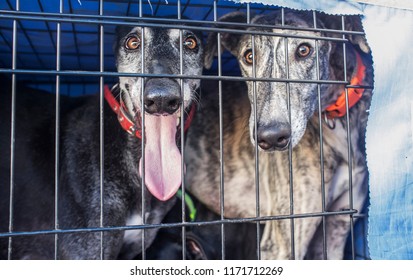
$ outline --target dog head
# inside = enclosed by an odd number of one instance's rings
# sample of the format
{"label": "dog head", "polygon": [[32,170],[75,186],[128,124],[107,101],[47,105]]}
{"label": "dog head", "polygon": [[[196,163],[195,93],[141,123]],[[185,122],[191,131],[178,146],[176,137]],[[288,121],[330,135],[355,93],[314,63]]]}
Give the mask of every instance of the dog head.
{"label": "dog head", "polygon": [[[318,109],[319,100],[318,93],[320,93],[322,111],[335,101],[340,92],[337,88],[343,85],[319,84],[313,81],[322,80],[344,80],[343,73],[343,57],[342,42],[335,43],[321,38],[327,35],[318,29],[326,28],[321,19],[317,18],[316,22],[318,30],[314,30],[314,21],[312,12],[287,11],[282,18],[281,12],[255,16],[251,20],[251,26],[246,30],[258,32],[254,35],[237,33],[221,33],[221,43],[224,49],[228,50],[237,58],[243,77],[279,79],[275,81],[247,81],[249,98],[251,103],[251,114],[249,123],[251,141],[255,144],[255,138],[260,149],[265,151],[284,150],[290,145],[295,146],[304,135],[308,121]],[[210,66],[217,49],[217,34],[210,34],[208,41],[205,59],[206,66]],[[247,15],[241,12],[235,12],[223,16],[219,21],[233,23],[247,23]],[[354,55],[349,46],[348,54],[347,73],[350,77],[354,67],[353,59]],[[245,26],[235,24],[232,28],[241,29]],[[286,28],[280,28],[283,19]],[[255,137],[255,121],[257,125],[257,134]]]}
{"label": "dog head", "polygon": [[[128,73],[160,75],[162,77],[119,77],[119,87],[121,91],[121,97],[130,116],[139,127],[143,116],[145,123],[145,160],[144,164],[146,185],[150,192],[160,200],[167,200],[173,196],[181,184],[181,154],[177,145],[178,128],[181,117],[182,121],[195,98],[196,92],[200,85],[200,79],[180,79],[175,76],[167,77],[171,75],[202,75],[203,63],[203,49],[202,38],[199,33],[187,30],[141,27],[131,27],[123,26],[117,28],[117,40],[115,46],[116,61],[118,72]],[[140,165],[141,176],[143,163],[141,158]]]}

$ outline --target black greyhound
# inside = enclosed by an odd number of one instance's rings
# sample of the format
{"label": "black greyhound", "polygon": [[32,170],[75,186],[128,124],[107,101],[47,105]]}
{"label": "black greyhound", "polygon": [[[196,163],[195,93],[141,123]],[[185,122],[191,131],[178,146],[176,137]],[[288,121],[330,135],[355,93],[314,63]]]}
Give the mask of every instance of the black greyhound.
{"label": "black greyhound", "polygon": [[[135,225],[159,223],[175,203],[174,195],[181,184],[181,156],[179,148],[179,123],[192,107],[200,81],[196,79],[183,79],[181,84],[178,78],[134,77],[120,77],[113,95],[107,87],[104,94],[110,104],[104,103],[103,154],[101,154],[99,96],[79,98],[75,101],[62,99],[59,149],[58,194],[55,193],[54,116],[54,96],[28,90],[18,86],[15,128],[14,185],[12,196],[10,196],[10,148],[4,152],[3,147],[10,147],[11,102],[9,87],[3,92],[7,102],[1,102],[0,135],[1,150],[0,169],[1,197],[0,222],[0,233],[8,232],[11,224],[13,232],[39,231],[54,229],[71,229],[72,233],[59,233],[56,240],[53,234],[13,237],[10,245],[7,238],[0,238],[0,258],[25,259],[96,259],[133,258],[144,250],[141,230],[119,230],[99,232],[98,227],[107,227]],[[178,75],[182,71],[186,75],[198,75],[202,73],[203,63],[203,48],[200,34],[187,30],[153,28],[119,27],[115,49],[118,72]],[[149,246],[155,237],[157,229],[145,229],[145,249]],[[142,158],[142,140],[137,138],[144,133],[146,147]],[[142,193],[141,178],[144,169],[146,190]],[[12,215],[10,215],[9,197],[13,197]],[[83,228],[94,228],[98,231],[78,232]],[[144,113],[145,129],[139,129]],[[100,171],[101,155],[104,157],[103,172]],[[141,88],[144,84],[144,100],[141,100]],[[180,56],[181,49],[183,54],[181,70]],[[144,32],[144,41],[140,36]],[[144,72],[140,69],[144,63]],[[142,62],[142,47],[144,58]]]}

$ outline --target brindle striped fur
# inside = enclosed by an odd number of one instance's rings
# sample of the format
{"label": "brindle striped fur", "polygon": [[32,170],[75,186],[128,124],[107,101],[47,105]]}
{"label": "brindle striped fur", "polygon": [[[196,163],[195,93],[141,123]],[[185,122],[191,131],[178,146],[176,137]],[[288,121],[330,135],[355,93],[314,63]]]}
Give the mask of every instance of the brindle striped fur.
{"label": "brindle striped fur", "polygon": [[[324,169],[322,174],[320,158],[320,129],[317,83],[254,82],[247,80],[246,84],[226,82],[222,87],[224,196],[224,216],[234,218],[240,217],[273,216],[317,213],[349,209],[349,167],[347,126],[346,117],[338,118],[334,129],[330,129],[326,123],[322,122],[323,160]],[[331,215],[325,217],[326,241],[326,255],[324,255],[322,217],[316,215],[310,218],[268,220],[261,241],[261,258],[268,259],[313,258],[342,259],[346,239],[350,229],[350,215]],[[203,84],[202,106],[188,134],[186,150],[187,169],[186,184],[192,193],[215,212],[220,213],[220,179],[219,111],[217,87]],[[304,42],[316,50],[315,39],[310,39],[255,35],[254,40],[256,72],[256,77],[314,80],[318,77],[323,80],[344,80],[343,69],[343,44],[318,39],[319,72],[317,68],[315,51],[306,60],[298,59],[294,54],[298,45]],[[366,90],[362,99],[349,112],[351,142],[353,208],[360,211],[363,207],[367,193],[368,172],[366,165],[364,143],[367,118],[372,90]],[[290,161],[288,150],[271,152],[266,152],[259,148],[258,158],[259,178],[259,213],[257,213],[255,167],[254,126],[256,122],[258,127],[286,125],[290,127],[292,152]],[[222,46],[237,57],[243,77],[253,77],[251,66],[245,64],[243,55],[246,49],[251,48],[251,34],[220,33]],[[355,51],[360,53],[367,68],[365,85],[372,85],[373,76],[368,46],[360,36],[352,36],[346,45],[347,67],[347,79],[350,80],[355,68]],[[284,15],[285,24],[291,27],[313,28],[312,12],[286,11]],[[320,84],[321,110],[333,103],[344,89],[344,85]],[[320,31],[303,31],[274,28],[251,27],[247,30],[265,31],[302,36],[333,36],[341,38],[341,34],[328,33]],[[252,24],[281,25],[281,13],[257,16],[251,19]],[[217,49],[217,34],[210,34],[206,54],[206,65],[210,66]],[[334,28],[342,21],[323,15],[317,15],[317,28]],[[220,21],[237,22],[247,22],[246,15],[240,12],[226,14]],[[256,94],[256,121],[254,115],[254,86]],[[292,225],[294,230],[294,247],[291,243]],[[289,105],[287,95],[287,85],[290,89]],[[326,192],[322,192],[322,175]],[[322,196],[325,196],[325,210],[322,204]],[[358,18],[351,17],[351,23],[357,22]],[[289,60],[287,76],[286,56]]]}

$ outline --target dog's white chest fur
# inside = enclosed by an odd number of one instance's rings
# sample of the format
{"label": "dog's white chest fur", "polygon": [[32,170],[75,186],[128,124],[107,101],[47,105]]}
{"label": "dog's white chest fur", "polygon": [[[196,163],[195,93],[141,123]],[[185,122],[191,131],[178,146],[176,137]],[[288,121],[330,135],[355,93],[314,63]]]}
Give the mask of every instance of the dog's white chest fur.
{"label": "dog's white chest fur", "polygon": [[[141,230],[126,230],[124,233],[124,243],[130,244],[131,243],[135,243],[136,241],[141,239]],[[127,226],[131,226],[142,225],[142,214],[140,213],[136,213],[136,212],[132,214],[127,218],[126,223]],[[148,216],[148,213],[146,213],[146,216]]]}

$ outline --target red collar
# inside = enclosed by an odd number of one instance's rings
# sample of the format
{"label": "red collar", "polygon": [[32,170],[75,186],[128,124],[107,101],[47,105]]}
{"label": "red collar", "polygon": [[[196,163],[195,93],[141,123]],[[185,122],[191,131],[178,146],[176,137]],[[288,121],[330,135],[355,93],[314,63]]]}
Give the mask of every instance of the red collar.
{"label": "red collar", "polygon": [[[140,123],[134,122],[132,117],[129,114],[124,103],[121,98],[120,103],[113,95],[111,91],[106,84],[104,87],[104,96],[106,100],[114,112],[117,114],[118,120],[122,128],[130,134],[134,135],[140,139],[142,138],[141,129]],[[192,103],[191,109],[185,121],[184,128],[185,133],[189,128],[195,114],[196,107],[195,103]]]}
{"label": "red collar", "polygon": [[[325,109],[325,114],[328,119],[333,119],[339,117],[343,117],[346,113],[346,94],[344,90],[339,96],[335,103],[331,105]],[[357,68],[356,73],[351,80],[350,85],[353,86],[360,86],[365,78],[365,72],[366,68],[359,54],[356,51],[356,58]],[[361,98],[364,91],[363,88],[348,88],[347,93],[348,91],[348,107],[349,109],[355,105]]]}

